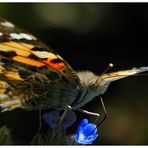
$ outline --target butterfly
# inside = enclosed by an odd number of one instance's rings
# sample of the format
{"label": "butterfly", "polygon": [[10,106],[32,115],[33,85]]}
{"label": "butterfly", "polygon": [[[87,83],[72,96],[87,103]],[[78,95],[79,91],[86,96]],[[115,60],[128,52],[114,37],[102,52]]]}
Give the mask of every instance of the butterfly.
{"label": "butterfly", "polygon": [[133,68],[133,69],[109,73],[104,73],[100,75],[95,74],[90,71],[81,71],[77,72],[57,53],[51,48],[46,45],[41,41],[35,37],[31,34],[18,27],[12,23],[2,18],[0,20],[0,105],[1,111],[5,111],[12,110],[16,108],[21,108],[29,110],[47,109],[49,108],[59,110],[64,110],[68,105],[74,110],[78,110],[86,104],[91,101],[96,97],[101,95],[105,93],[107,89],[111,82],[139,73],[143,72],[148,71],[148,67]]}

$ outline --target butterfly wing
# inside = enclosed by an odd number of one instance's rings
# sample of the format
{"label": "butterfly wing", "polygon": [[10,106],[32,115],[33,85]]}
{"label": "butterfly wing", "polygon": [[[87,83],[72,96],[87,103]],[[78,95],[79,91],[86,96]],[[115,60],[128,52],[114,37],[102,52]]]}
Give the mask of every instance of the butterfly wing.
{"label": "butterfly wing", "polygon": [[[0,105],[3,110],[10,110],[15,108],[24,106],[27,108],[31,104],[31,108],[33,108],[32,105],[37,108],[42,107],[56,108],[65,106],[65,104],[73,102],[74,96],[71,97],[71,100],[63,100],[64,96],[60,98],[62,91],[70,93],[64,95],[71,95],[79,83],[79,79],[76,74],[73,70],[64,59],[57,54],[54,50],[46,46],[45,44],[29,33],[17,27],[13,24],[4,19],[0,19]],[[75,96],[79,92],[74,92]]]}

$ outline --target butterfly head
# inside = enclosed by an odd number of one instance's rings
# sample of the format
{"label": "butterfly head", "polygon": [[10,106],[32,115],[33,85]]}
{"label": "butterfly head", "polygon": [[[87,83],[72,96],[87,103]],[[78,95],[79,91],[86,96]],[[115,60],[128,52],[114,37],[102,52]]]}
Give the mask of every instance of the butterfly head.
{"label": "butterfly head", "polygon": [[79,76],[80,83],[80,87],[81,93],[80,95],[73,104],[72,107],[76,109],[76,108],[80,108],[86,104],[91,101],[96,97],[105,93],[105,91],[106,91],[109,84],[110,83],[106,83],[102,78],[102,76],[99,76],[89,71],[84,71],[80,72],[77,72],[78,78]]}
{"label": "butterfly head", "polygon": [[93,72],[87,71],[83,71],[85,72],[78,72],[78,74],[81,84],[82,88],[86,88],[94,92],[98,95],[104,94],[107,89],[109,84],[111,83],[109,82],[108,82],[105,80],[103,75],[99,75],[101,76],[94,74]]}
{"label": "butterfly head", "polygon": [[104,73],[99,76],[93,73],[88,71],[82,72],[78,72],[78,74],[82,87],[86,87],[93,90],[97,91],[99,95],[104,94],[108,87],[110,83],[117,80],[122,79],[126,77],[130,76],[143,72],[148,71],[148,67],[141,67],[139,68],[132,68],[134,69],[120,71],[108,73]]}

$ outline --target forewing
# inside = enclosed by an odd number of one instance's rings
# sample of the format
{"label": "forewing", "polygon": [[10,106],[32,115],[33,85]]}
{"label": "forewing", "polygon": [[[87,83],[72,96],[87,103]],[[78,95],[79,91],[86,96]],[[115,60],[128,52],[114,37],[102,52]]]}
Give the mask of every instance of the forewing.
{"label": "forewing", "polygon": [[[52,49],[47,46],[42,42],[38,39],[29,33],[19,28],[10,22],[4,19],[0,19],[0,106],[3,108],[7,108],[7,106],[10,106],[10,110],[18,106],[21,106],[21,101],[16,97],[21,95],[20,92],[14,91],[12,90],[22,89],[28,86],[26,83],[31,79],[35,80],[34,82],[40,81],[40,83],[48,82],[48,83],[60,79],[69,83],[69,85],[79,83],[79,79],[73,70],[65,60],[61,57]],[[2,102],[9,100],[5,104]],[[11,92],[16,92],[14,93]]]}

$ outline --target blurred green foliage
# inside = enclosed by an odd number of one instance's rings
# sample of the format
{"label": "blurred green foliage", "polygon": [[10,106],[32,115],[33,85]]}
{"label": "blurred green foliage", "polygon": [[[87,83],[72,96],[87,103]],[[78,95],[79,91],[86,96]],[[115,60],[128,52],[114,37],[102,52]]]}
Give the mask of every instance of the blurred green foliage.
{"label": "blurred green foliage", "polygon": [[7,127],[3,126],[0,128],[0,145],[8,145],[12,144],[12,141],[10,136],[10,132]]}

